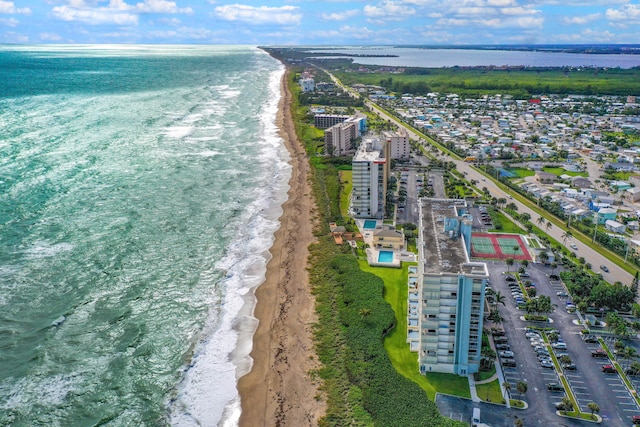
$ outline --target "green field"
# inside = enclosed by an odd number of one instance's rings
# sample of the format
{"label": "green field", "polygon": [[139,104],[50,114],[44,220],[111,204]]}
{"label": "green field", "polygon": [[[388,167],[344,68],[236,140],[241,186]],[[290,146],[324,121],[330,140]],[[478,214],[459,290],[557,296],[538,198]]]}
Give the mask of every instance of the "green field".
{"label": "green field", "polygon": [[342,82],[348,85],[355,83],[371,84],[383,86],[389,91],[400,93],[425,94],[429,92],[454,93],[471,96],[492,93],[510,94],[522,99],[537,94],[626,95],[630,93],[640,93],[640,69],[618,69],[600,70],[596,73],[592,70],[586,69],[581,71],[545,68],[533,69],[488,70],[483,68],[471,69],[452,68],[406,68],[404,73],[390,75],[384,72],[359,73],[355,72],[346,72],[342,69],[331,70]]}
{"label": "green field", "polygon": [[562,168],[558,167],[543,167],[543,171],[546,172],[551,173],[558,176],[564,175],[575,176],[579,176],[588,177],[588,173],[586,172],[576,172],[568,171]]}
{"label": "green field", "polygon": [[410,351],[409,346],[406,342],[407,330],[408,269],[409,263],[403,263],[402,269],[371,267],[363,260],[359,260],[359,265],[362,270],[376,275],[384,281],[384,298],[393,308],[396,318],[396,325],[389,335],[384,339],[384,346],[397,372],[416,383],[426,392],[430,399],[434,399],[437,392],[470,398],[470,392],[467,378],[451,374],[431,373],[423,376],[419,372],[417,354]]}
{"label": "green field", "polygon": [[524,178],[530,176],[534,176],[536,172],[532,170],[527,168],[514,168],[512,169],[508,169],[508,172],[512,173],[518,177],[520,178]]}

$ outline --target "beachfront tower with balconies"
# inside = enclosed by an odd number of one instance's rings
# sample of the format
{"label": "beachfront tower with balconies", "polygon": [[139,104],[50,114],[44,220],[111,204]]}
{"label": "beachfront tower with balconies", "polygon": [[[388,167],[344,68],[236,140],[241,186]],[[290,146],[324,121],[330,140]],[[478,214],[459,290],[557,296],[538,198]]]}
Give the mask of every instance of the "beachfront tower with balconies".
{"label": "beachfront tower with balconies", "polygon": [[412,279],[410,276],[408,338],[412,350],[418,353],[420,373],[435,372],[450,373],[464,376],[479,371],[482,340],[484,290],[488,277],[488,270],[485,262],[470,262],[469,257],[471,240],[472,218],[468,213],[465,201],[457,199],[432,199],[424,198],[419,200],[418,266]]}

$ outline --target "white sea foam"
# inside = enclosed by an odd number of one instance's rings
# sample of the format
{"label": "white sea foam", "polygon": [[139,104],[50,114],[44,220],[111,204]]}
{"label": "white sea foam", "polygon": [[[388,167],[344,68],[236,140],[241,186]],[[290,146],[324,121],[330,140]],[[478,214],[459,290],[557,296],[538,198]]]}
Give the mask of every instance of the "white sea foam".
{"label": "white sea foam", "polygon": [[[217,263],[216,267],[227,272],[223,283],[225,289],[221,317],[217,317],[214,310],[205,330],[202,342],[198,345],[191,363],[179,388],[177,398],[170,404],[169,417],[172,425],[179,426],[213,425],[237,426],[241,411],[240,400],[237,390],[237,379],[249,371],[252,363],[249,354],[252,348],[252,338],[258,321],[252,316],[255,304],[254,289],[263,282],[267,263],[270,258],[269,249],[273,243],[273,236],[279,225],[278,219],[282,212],[281,205],[286,200],[290,173],[289,156],[278,135],[275,121],[280,93],[280,80],[284,70],[281,66],[276,72],[272,73],[269,86],[271,95],[260,116],[262,148],[259,157],[264,159],[265,164],[271,164],[272,174],[254,202],[247,209],[241,222],[246,225],[238,231],[237,237],[228,249],[226,256]],[[226,87],[216,87],[218,91],[229,89]]]}
{"label": "white sea foam", "polygon": [[66,243],[51,244],[51,243],[44,241],[35,241],[33,245],[24,251],[27,257],[32,259],[48,257],[54,256],[58,254],[58,253],[71,251],[73,249],[73,245]]}
{"label": "white sea foam", "polygon": [[168,128],[164,130],[163,134],[171,138],[180,139],[190,135],[194,132],[195,128],[192,126],[174,126]]}

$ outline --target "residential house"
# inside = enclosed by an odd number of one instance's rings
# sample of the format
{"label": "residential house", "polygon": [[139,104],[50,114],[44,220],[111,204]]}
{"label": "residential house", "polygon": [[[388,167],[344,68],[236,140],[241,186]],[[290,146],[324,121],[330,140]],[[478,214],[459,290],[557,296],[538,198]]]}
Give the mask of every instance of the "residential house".
{"label": "residential house", "polygon": [[373,237],[373,247],[379,249],[386,249],[399,250],[404,248],[405,242],[405,237],[402,231],[397,230],[389,228],[385,229],[383,228],[374,232]]}

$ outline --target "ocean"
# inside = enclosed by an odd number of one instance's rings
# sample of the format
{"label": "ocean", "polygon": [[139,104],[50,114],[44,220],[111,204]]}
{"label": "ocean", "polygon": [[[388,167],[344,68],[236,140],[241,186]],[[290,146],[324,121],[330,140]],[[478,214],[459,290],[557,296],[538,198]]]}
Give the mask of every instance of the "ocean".
{"label": "ocean", "polygon": [[258,48],[241,46],[14,46],[0,46],[0,425],[23,426],[197,426],[236,425],[240,411],[236,379],[250,369],[251,337],[256,326],[253,291],[263,281],[270,249],[288,187],[289,157],[275,124],[283,66]]}

